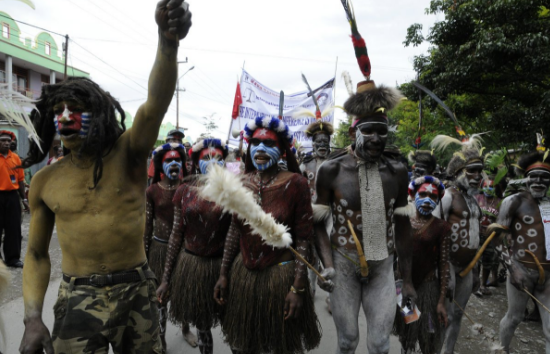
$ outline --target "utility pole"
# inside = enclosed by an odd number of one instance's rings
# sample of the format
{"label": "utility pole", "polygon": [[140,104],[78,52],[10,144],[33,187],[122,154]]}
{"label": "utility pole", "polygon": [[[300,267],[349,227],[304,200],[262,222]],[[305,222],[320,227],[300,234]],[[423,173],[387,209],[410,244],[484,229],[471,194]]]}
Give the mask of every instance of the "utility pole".
{"label": "utility pole", "polygon": [[64,49],[65,55],[64,72],[64,80],[67,80],[67,68],[68,50],[69,41],[69,37],[68,33],[65,37],[65,42]]}
{"label": "utility pole", "polygon": [[[179,92],[181,91],[185,92],[185,88],[181,89],[180,88],[179,84],[179,80],[184,77],[187,73],[195,68],[195,66],[192,66],[177,79],[176,92],[176,129],[179,129]],[[187,63],[188,61],[186,57],[186,60],[182,62],[178,62],[178,64],[181,63]]]}

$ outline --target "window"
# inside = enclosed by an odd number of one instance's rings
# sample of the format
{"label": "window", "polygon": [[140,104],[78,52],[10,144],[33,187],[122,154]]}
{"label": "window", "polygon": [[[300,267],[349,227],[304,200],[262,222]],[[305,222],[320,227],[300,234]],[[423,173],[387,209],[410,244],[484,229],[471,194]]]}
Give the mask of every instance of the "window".
{"label": "window", "polygon": [[49,42],[45,42],[45,54],[49,56],[50,54],[51,56],[51,46]]}
{"label": "window", "polygon": [[9,24],[5,23],[2,23],[2,36],[5,38],[9,38],[10,34],[10,28]]}

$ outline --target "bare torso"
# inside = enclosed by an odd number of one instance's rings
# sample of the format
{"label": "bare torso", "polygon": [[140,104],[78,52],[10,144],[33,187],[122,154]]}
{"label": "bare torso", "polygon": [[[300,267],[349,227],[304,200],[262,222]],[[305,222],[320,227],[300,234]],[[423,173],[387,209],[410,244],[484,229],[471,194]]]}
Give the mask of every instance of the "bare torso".
{"label": "bare torso", "polygon": [[[326,161],[325,163],[330,171],[330,175],[333,181],[332,184],[333,198],[330,202],[333,220],[333,228],[330,235],[331,244],[338,248],[351,251],[358,251],[348,225],[348,219],[352,223],[354,230],[360,241],[362,241],[361,199],[359,189],[359,182],[356,159],[352,155],[348,155],[332,160]],[[388,248],[388,253],[392,254],[394,250],[394,238],[391,220],[395,202],[398,196],[399,191],[397,179],[389,170],[385,165],[381,164],[380,169],[380,173],[383,185],[386,211],[386,236]]]}
{"label": "bare torso", "polygon": [[316,199],[315,185],[317,173],[320,166],[326,159],[317,159],[315,158],[307,162],[302,163],[300,167],[302,173],[307,179],[310,190],[312,197],[312,203],[315,203]]}
{"label": "bare torso", "polygon": [[[533,257],[526,253],[525,250],[532,251],[546,270],[550,270],[550,261],[546,260],[547,254],[545,244],[545,236],[542,218],[537,200],[532,197],[530,193],[526,192],[521,192],[505,199],[502,203],[499,215],[498,221],[505,226],[508,226],[511,234],[510,248],[512,258],[521,262],[526,268],[537,269]],[[508,252],[507,250],[503,250],[501,246],[497,246],[497,250],[504,252]]]}
{"label": "bare torso", "polygon": [[[451,226],[451,240],[450,255],[451,263],[460,268],[467,266],[476,255],[480,243],[479,226],[481,216],[481,212],[475,198],[459,191],[455,187],[447,189],[442,201],[445,217]],[[439,211],[435,211],[433,215],[440,216]]]}
{"label": "bare torso", "polygon": [[57,233],[63,257],[62,262],[63,273],[80,276],[95,274],[104,274],[132,268],[144,262],[146,258],[142,242],[145,220],[144,213],[145,209],[146,161],[132,161],[128,158],[129,152],[129,136],[126,132],[120,137],[112,150],[103,160],[103,176],[95,190],[89,188],[93,186],[93,164],[74,164],[70,155],[55,164],[44,169],[37,174],[36,183],[32,187],[39,189],[44,203],[55,215]]}

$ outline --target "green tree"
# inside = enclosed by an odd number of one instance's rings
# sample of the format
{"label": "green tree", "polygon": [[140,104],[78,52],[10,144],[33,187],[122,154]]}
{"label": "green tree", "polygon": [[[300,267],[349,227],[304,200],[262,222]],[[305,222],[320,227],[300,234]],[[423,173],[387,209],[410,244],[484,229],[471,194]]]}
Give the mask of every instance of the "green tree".
{"label": "green tree", "polygon": [[213,136],[212,132],[219,128],[216,122],[216,121],[220,121],[218,117],[217,119],[214,117],[216,113],[212,113],[211,115],[207,117],[203,117],[203,125],[205,128],[206,132],[201,133],[199,137],[199,139],[203,139],[212,138]]}
{"label": "green tree", "polygon": [[[478,0],[433,0],[426,12],[430,14],[443,13],[446,19],[435,24],[426,36],[422,34],[422,26],[414,23],[409,29],[404,44],[416,46],[426,39],[432,45],[427,54],[415,58],[415,68],[420,74],[420,81],[440,97],[453,110],[469,134],[492,130],[490,137],[491,149],[502,146],[517,147],[526,142],[532,148],[535,144],[535,132],[541,129],[550,133],[550,15],[547,7],[543,6],[546,1],[506,0],[482,1]],[[428,102],[433,109],[436,103]]]}

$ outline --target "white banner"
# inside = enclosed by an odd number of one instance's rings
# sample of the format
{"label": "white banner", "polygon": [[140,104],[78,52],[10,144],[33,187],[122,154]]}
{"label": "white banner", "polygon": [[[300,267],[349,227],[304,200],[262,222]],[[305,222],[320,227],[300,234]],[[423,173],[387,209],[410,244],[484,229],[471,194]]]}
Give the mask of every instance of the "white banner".
{"label": "white banner", "polygon": [[[254,119],[259,116],[266,116],[279,117],[279,105],[280,93],[273,90],[263,85],[256,80],[247,72],[243,69],[240,84],[242,99],[242,103],[239,108],[239,116],[231,121],[230,132],[237,131],[242,131],[247,122]],[[306,108],[313,113],[315,112],[315,106],[312,98],[308,96],[308,91],[303,91],[298,93],[290,94],[285,93],[284,97],[283,120],[289,127],[298,143],[307,149],[311,147],[311,139],[307,138],[304,132],[309,124],[316,120],[314,118],[308,117],[292,118],[292,114],[300,107]],[[317,89],[313,89],[321,111],[333,105],[333,93],[334,79],[331,79]],[[333,124],[334,116],[333,112],[322,119],[324,121]],[[238,137],[236,140],[230,133],[230,144],[236,146],[239,144]]]}

